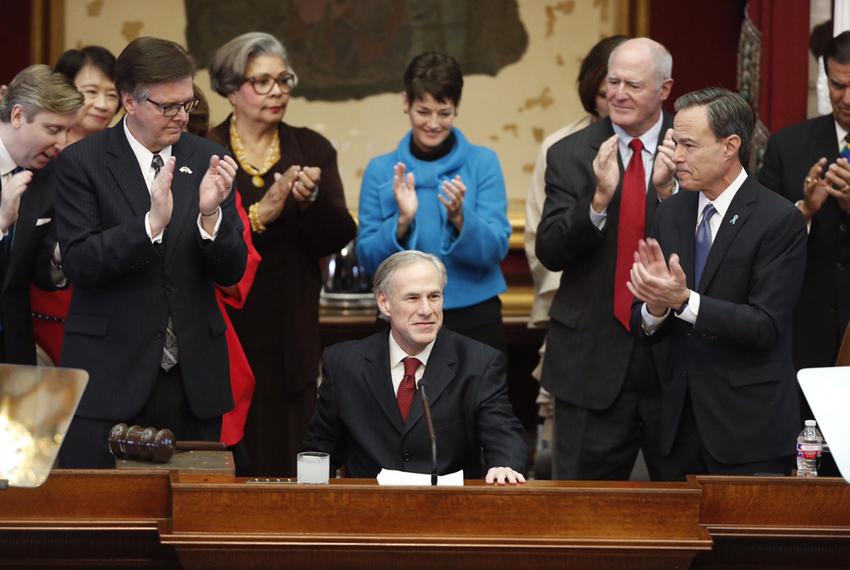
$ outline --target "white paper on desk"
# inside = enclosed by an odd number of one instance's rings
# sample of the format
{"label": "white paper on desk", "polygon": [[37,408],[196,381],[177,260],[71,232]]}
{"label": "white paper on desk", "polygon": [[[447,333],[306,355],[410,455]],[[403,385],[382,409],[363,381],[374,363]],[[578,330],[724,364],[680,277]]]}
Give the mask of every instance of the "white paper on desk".
{"label": "white paper on desk", "polygon": [[[392,486],[431,486],[431,474],[406,472],[396,470],[382,469],[377,478],[379,485]],[[463,486],[464,482],[463,474],[463,470],[445,475],[438,476],[437,486]]]}
{"label": "white paper on desk", "polygon": [[847,412],[847,406],[850,401],[850,367],[804,368],[797,373],[798,381],[808,402],[831,453],[845,481],[850,482],[850,416]]}

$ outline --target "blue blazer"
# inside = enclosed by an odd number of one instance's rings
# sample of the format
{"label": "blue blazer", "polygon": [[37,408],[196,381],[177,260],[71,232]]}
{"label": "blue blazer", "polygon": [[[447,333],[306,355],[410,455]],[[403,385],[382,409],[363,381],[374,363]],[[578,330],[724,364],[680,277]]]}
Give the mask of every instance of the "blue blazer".
{"label": "blue blazer", "polygon": [[[383,260],[400,250],[415,249],[436,255],[445,263],[448,274],[448,282],[444,292],[446,309],[462,308],[482,302],[506,290],[506,284],[499,264],[507,253],[511,227],[507,218],[505,186],[498,158],[491,149],[470,144],[458,129],[454,129],[457,142],[448,155],[435,161],[421,161],[410,153],[410,132],[403,138],[395,151],[372,159],[365,171],[359,199],[359,232],[357,242],[357,259],[371,275]],[[393,166],[399,162],[405,163],[408,172],[414,174],[416,191],[419,204],[414,221],[402,243],[397,240],[398,207],[393,193]],[[460,176],[467,189],[464,204],[464,223],[460,233],[448,219],[445,208],[437,198],[444,180],[451,179]]]}

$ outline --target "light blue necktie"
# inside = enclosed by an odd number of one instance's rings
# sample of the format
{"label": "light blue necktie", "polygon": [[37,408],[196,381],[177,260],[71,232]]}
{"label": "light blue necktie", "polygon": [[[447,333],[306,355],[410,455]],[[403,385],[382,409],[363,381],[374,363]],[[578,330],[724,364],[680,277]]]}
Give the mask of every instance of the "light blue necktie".
{"label": "light blue necktie", "polygon": [[709,223],[711,219],[717,212],[713,204],[709,203],[704,207],[702,218],[696,232],[694,276],[693,288],[698,288],[701,280],[706,261],[710,251],[712,243],[712,237]]}

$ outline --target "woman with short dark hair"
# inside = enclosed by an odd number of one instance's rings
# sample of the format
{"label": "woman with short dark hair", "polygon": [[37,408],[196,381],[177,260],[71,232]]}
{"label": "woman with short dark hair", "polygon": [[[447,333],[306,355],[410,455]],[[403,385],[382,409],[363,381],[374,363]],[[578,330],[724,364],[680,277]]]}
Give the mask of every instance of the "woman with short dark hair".
{"label": "woman with short dark hair", "polygon": [[85,97],[85,102],[79,112],[77,121],[69,133],[68,144],[75,142],[107,127],[118,111],[120,102],[113,78],[116,58],[109,50],[100,46],[87,46],[80,49],[71,49],[62,54],[53,68],[67,77]]}
{"label": "woman with short dark hair", "polygon": [[372,274],[382,261],[397,251],[415,249],[434,254],[442,260],[448,272],[448,281],[444,294],[444,326],[501,350],[505,349],[499,294],[507,289],[499,264],[507,253],[511,228],[506,215],[506,191],[499,160],[493,150],[471,144],[454,124],[463,89],[463,76],[458,62],[451,56],[435,52],[427,52],[413,58],[404,75],[403,109],[409,118],[411,128],[394,151],[372,159],[364,174],[360,195],[359,214],[360,231],[357,243],[358,260]]}

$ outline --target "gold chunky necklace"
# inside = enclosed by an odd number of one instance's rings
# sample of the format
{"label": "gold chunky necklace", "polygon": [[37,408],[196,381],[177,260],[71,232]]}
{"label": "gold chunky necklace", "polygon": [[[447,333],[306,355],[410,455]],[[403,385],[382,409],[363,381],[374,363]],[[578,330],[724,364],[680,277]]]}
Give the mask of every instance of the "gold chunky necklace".
{"label": "gold chunky necklace", "polygon": [[253,185],[258,188],[262,188],[266,184],[262,176],[275,164],[280,160],[280,140],[278,128],[275,129],[273,140],[268,146],[262,166],[258,168],[254,166],[247,160],[244,145],[240,138],[236,128],[236,119],[234,115],[230,123],[229,132],[231,146],[235,156],[241,167],[244,171],[252,176],[251,180]]}

